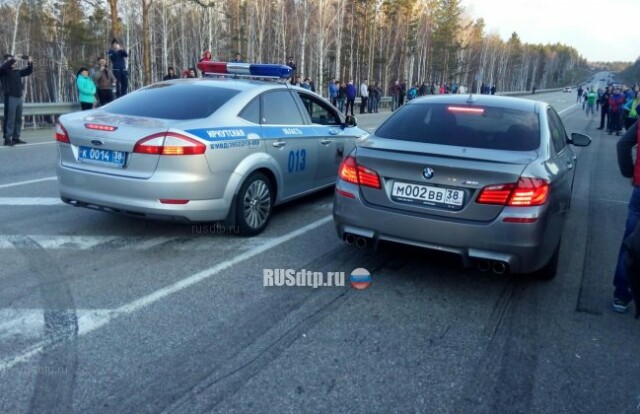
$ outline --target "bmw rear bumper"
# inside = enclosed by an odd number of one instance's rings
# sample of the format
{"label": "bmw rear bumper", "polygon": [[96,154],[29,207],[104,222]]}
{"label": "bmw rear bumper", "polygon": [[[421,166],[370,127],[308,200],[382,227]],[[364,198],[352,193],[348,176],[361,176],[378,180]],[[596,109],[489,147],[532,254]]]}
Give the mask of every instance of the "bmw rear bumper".
{"label": "bmw rear bumper", "polygon": [[[370,240],[375,245],[381,240],[405,244],[452,253],[459,255],[467,267],[478,261],[492,261],[505,263],[511,273],[530,273],[542,268],[550,259],[559,241],[562,230],[562,221],[552,223],[543,210],[536,209],[537,220],[533,223],[504,223],[504,217],[514,217],[514,208],[505,208],[503,212],[492,221],[479,223],[458,219],[454,220],[423,214],[415,214],[402,210],[373,205],[362,199],[357,186],[338,180],[333,209],[334,224],[339,237],[344,240],[346,235],[350,234]],[[349,198],[339,194],[340,189],[354,194],[356,198]],[[534,211],[519,208],[517,214],[530,214]]]}

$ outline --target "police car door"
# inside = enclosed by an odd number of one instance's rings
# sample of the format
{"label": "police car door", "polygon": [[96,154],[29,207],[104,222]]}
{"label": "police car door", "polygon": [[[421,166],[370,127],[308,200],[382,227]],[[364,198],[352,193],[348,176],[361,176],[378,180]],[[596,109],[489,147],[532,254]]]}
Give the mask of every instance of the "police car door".
{"label": "police car door", "polygon": [[359,128],[342,128],[342,121],[337,109],[321,99],[313,95],[301,91],[297,91],[300,98],[311,119],[314,129],[314,134],[316,137],[316,145],[318,152],[318,160],[315,179],[316,186],[323,186],[335,183],[339,166],[344,156],[348,154],[354,147],[357,136],[360,131]]}
{"label": "police car door", "polygon": [[317,159],[317,148],[311,132],[311,128],[305,120],[294,97],[289,90],[276,90],[265,92],[261,97],[262,103],[261,120],[263,135],[267,151],[276,161],[280,168],[281,182],[281,198],[286,199],[314,188],[314,181]]}

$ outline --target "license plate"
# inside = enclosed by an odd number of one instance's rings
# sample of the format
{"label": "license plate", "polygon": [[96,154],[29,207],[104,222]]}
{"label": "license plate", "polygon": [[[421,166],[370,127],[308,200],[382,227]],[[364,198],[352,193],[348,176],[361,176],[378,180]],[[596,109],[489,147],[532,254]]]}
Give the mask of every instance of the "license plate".
{"label": "license plate", "polygon": [[394,200],[433,206],[442,206],[450,208],[458,208],[462,206],[464,201],[464,191],[443,187],[427,186],[425,185],[394,182],[391,195]]}
{"label": "license plate", "polygon": [[126,156],[126,152],[86,147],[79,147],[79,160],[85,162],[96,162],[110,166],[122,168],[124,165]]}

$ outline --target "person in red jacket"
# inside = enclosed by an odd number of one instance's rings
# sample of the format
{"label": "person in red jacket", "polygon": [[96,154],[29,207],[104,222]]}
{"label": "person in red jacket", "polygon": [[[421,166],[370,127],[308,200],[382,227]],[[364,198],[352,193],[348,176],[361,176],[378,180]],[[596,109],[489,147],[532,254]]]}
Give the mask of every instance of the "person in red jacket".
{"label": "person in red jacket", "polygon": [[609,109],[610,125],[610,129],[607,134],[611,135],[614,131],[618,137],[621,135],[622,125],[622,108],[625,102],[625,96],[621,93],[619,88],[615,88],[612,94],[609,99]]}
{"label": "person in red jacket", "polygon": [[[629,251],[625,244],[625,240],[629,239],[632,234],[640,222],[640,131],[639,122],[636,122],[620,139],[617,144],[617,152],[618,164],[622,175],[632,179],[633,191],[628,206],[628,212],[623,240],[619,253],[613,283],[615,288],[613,296],[613,310],[621,313],[626,312],[629,304],[634,298],[630,289],[630,277],[640,278],[640,275],[629,273],[627,265]],[[636,151],[636,159],[634,164],[632,150],[638,144]],[[639,257],[631,257],[632,261],[638,262]],[[633,279],[633,284],[637,286],[637,279]]]}

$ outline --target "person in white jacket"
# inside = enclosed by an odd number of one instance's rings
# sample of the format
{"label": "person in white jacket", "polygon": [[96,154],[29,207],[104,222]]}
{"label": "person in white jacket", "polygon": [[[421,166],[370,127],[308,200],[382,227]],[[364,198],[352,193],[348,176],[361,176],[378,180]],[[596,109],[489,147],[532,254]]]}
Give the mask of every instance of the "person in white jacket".
{"label": "person in white jacket", "polygon": [[364,80],[360,87],[361,104],[360,105],[360,114],[364,114],[368,107],[369,90],[368,92],[368,80]]}

